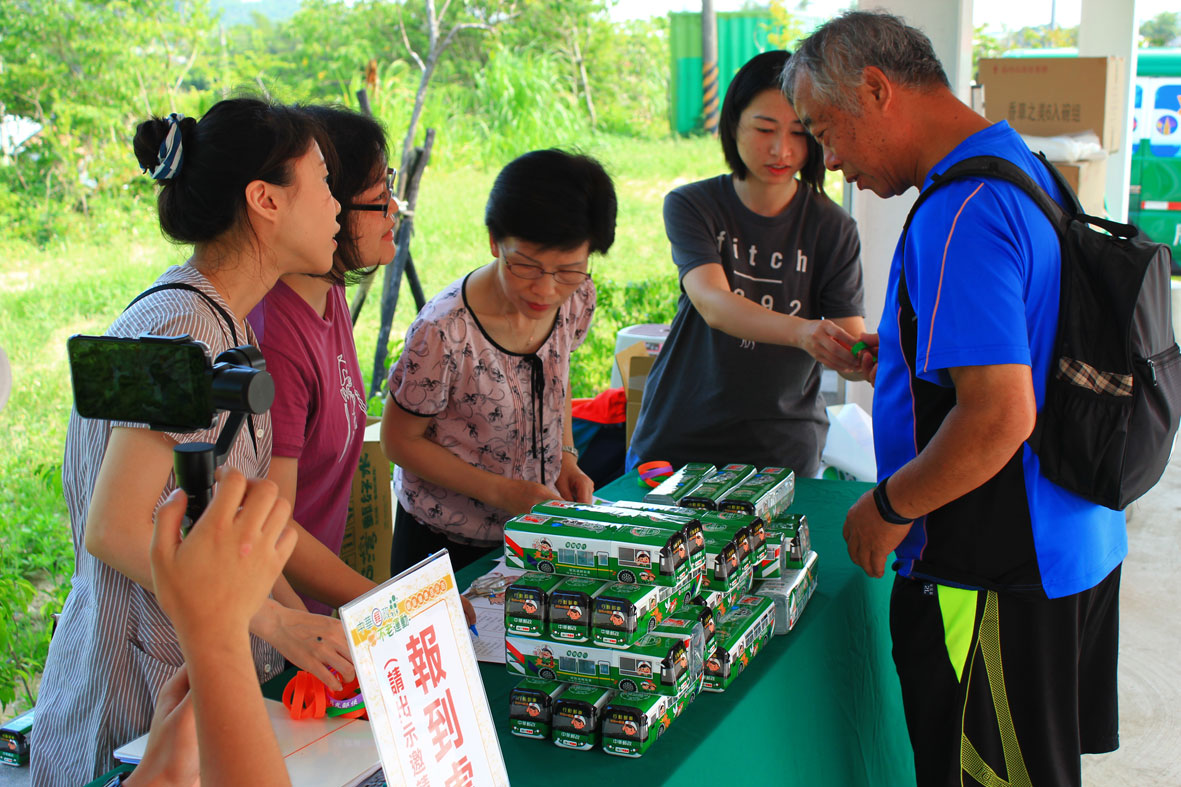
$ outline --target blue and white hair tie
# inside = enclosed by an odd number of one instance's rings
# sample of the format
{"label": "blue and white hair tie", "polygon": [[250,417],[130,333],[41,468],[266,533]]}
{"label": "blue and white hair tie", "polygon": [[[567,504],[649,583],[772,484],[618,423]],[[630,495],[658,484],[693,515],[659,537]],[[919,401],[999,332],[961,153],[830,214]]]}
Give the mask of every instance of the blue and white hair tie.
{"label": "blue and white hair tie", "polygon": [[175,177],[181,168],[183,158],[182,139],[180,124],[185,116],[172,112],[165,120],[169,127],[166,135],[159,148],[157,166],[151,170],[151,177],[156,180],[169,180]]}

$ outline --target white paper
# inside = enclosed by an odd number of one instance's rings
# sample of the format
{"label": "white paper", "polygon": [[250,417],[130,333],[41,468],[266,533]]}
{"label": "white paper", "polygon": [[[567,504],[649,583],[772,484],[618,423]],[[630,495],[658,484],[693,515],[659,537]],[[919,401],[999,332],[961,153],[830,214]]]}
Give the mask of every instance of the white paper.
{"label": "white paper", "polygon": [[477,660],[484,663],[502,664],[506,662],[504,643],[506,630],[504,624],[504,590],[525,571],[507,568],[502,555],[490,571],[475,580],[463,593],[473,606],[477,618],[476,627],[479,635],[473,638],[473,645]]}

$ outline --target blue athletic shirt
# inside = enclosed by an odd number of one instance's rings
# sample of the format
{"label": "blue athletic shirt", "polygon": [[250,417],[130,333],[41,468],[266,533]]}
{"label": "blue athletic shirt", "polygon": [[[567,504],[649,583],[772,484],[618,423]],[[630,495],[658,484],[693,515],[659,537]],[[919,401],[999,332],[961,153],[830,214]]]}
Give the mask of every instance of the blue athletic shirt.
{"label": "blue athletic shirt", "polygon": [[[914,360],[918,379],[950,390],[949,368],[1003,364],[1030,364],[1038,409],[1042,406],[1057,327],[1061,250],[1056,232],[1035,203],[1016,187],[1000,180],[968,178],[944,186],[917,211],[905,240],[905,283],[916,314]],[[896,552],[898,573],[958,586],[1034,592],[1040,588],[1051,599],[1093,588],[1128,554],[1124,513],[1092,504],[1046,480],[1028,443],[1010,463],[1012,472],[965,505],[965,498],[918,519]],[[879,332],[880,344],[873,410],[878,478],[887,477],[916,456],[942,421],[924,425],[924,405],[915,398],[913,382],[902,347],[898,285],[903,256],[901,246],[895,250]],[[1049,172],[1004,121],[968,137],[931,170],[935,174],[968,157],[989,154],[1013,161],[1052,195],[1060,194]]]}

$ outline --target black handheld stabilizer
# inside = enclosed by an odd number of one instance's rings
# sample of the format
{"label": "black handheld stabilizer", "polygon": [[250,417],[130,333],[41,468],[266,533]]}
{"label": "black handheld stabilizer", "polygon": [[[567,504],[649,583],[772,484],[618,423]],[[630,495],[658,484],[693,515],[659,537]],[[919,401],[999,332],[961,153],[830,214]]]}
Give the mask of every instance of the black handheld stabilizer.
{"label": "black handheld stabilizer", "polygon": [[214,470],[223,463],[245,420],[269,410],[274,398],[274,385],[259,349],[246,344],[223,351],[211,364],[206,346],[187,336],[171,337],[144,335],[134,339],[73,335],[67,342],[76,409],[82,417],[149,424],[153,430],[185,433],[211,428],[219,412],[230,413],[215,444],[200,442],[179,443],[174,449],[174,470],[177,483],[188,495],[185,530],[202,514],[212,495]]}

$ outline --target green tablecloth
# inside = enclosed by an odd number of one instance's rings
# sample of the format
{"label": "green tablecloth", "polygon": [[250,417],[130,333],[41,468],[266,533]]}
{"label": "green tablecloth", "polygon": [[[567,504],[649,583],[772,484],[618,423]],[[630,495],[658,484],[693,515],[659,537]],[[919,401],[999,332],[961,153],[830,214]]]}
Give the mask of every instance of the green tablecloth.
{"label": "green tablecloth", "polygon": [[[841,533],[845,512],[861,493],[871,488],[869,484],[804,479],[798,482],[792,511],[808,515],[813,546],[819,556],[819,586],[794,631],[773,640],[724,694],[702,693],[641,759],[620,758],[598,751],[572,752],[541,741],[519,738],[508,733],[508,694],[518,679],[501,666],[481,664],[481,672],[513,786],[557,783],[560,787],[671,784],[804,785],[826,787],[833,785],[914,785],[912,751],[907,736],[899,686],[890,655],[888,604],[892,575],[873,581],[850,563]],[[606,499],[640,499],[645,491],[632,473],[598,491]],[[460,589],[490,568],[490,562],[480,561],[458,573]]]}

